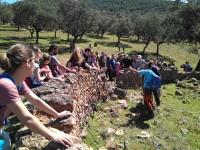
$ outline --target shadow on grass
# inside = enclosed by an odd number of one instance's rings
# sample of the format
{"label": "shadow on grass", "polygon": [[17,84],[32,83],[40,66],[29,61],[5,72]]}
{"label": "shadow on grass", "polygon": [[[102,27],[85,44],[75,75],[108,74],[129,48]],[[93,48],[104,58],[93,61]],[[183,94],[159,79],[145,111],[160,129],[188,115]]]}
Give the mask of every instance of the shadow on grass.
{"label": "shadow on grass", "polygon": [[26,42],[28,40],[32,40],[34,38],[26,37],[8,37],[4,38],[1,39],[8,41],[9,41],[13,40]]}
{"label": "shadow on grass", "polygon": [[23,32],[25,31],[21,30],[10,28],[11,29],[7,28],[0,28],[0,31],[9,31],[7,32],[12,31],[19,32]]}
{"label": "shadow on grass", "polygon": [[128,39],[123,39],[119,40],[122,42],[120,43],[124,43],[122,41],[129,43],[142,44],[144,44],[144,42],[133,39],[127,38]]}
{"label": "shadow on grass", "polygon": [[17,43],[15,42],[7,42],[3,43],[0,43],[0,49],[6,50],[6,51],[13,45]]}
{"label": "shadow on grass", "polygon": [[145,52],[143,56],[142,51],[141,52],[135,51],[137,50],[133,50],[128,53],[130,55],[128,56],[136,55],[134,56],[141,55],[142,55],[143,60],[144,59],[148,59],[147,58],[151,60],[151,62],[153,58],[156,58],[157,60],[161,58],[162,58],[167,64],[169,60],[171,60],[173,59],[167,56],[164,56],[159,54],[157,55],[156,53],[152,52]]}
{"label": "shadow on grass", "polygon": [[146,111],[145,109],[144,111],[144,105],[141,103],[137,103],[139,104],[135,107],[130,108],[130,112],[136,114],[132,119],[131,117],[127,124],[127,126],[135,126],[137,128],[144,129],[148,129],[150,126],[146,123],[144,122],[151,119],[154,119],[152,118],[154,117],[150,116],[149,115]]}

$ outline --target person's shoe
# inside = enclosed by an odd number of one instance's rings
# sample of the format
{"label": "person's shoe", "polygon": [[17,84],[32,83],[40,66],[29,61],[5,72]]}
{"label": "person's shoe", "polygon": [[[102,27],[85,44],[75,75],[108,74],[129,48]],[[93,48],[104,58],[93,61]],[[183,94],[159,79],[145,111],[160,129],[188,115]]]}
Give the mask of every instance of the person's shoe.
{"label": "person's shoe", "polygon": [[157,108],[157,110],[160,110],[160,104],[156,104]]}
{"label": "person's shoe", "polygon": [[154,118],[154,114],[153,110],[149,110],[151,111],[148,111],[148,115],[150,118]]}

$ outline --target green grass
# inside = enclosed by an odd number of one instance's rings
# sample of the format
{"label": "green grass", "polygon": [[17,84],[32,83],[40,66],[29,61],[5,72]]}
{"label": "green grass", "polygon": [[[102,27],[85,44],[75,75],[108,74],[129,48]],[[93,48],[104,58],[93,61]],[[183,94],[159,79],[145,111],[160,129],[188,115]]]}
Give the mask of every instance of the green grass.
{"label": "green grass", "polygon": [[[199,109],[200,103],[198,99],[198,93],[194,93],[194,92],[187,89],[179,89],[188,95],[182,96],[176,96],[174,91],[178,90],[174,84],[170,84],[165,86],[165,88],[161,97],[161,111],[155,111],[155,117],[152,119],[147,119],[143,118],[137,119],[131,116],[131,113],[135,112],[138,104],[134,103],[132,99],[128,99],[129,108],[125,110],[121,113],[119,117],[115,118],[109,116],[109,111],[106,112],[102,110],[104,107],[111,108],[116,105],[117,105],[117,101],[109,101],[101,105],[102,109],[100,109],[95,115],[94,119],[90,119],[90,126],[87,138],[85,140],[86,143],[96,149],[102,146],[106,146],[106,143],[112,136],[115,144],[122,143],[127,140],[129,144],[127,148],[128,150],[137,149],[141,150],[146,149],[154,149],[154,143],[158,143],[161,149],[165,149],[169,150],[174,149],[188,149],[189,146],[191,150],[200,148],[200,143],[198,142],[200,139],[200,131],[199,127],[200,123],[200,111]],[[109,127],[118,130],[120,129],[124,130],[125,134],[122,138],[115,135],[108,135],[106,139],[102,135],[103,131]],[[148,139],[141,139],[136,136],[143,130],[144,130],[151,134],[151,137]],[[181,132],[181,128],[187,129],[189,132],[185,135]],[[134,94],[135,90],[129,90],[129,94],[130,93]],[[106,113],[106,117],[98,118],[101,116]],[[189,101],[183,104],[183,100],[187,100]],[[140,113],[143,109],[139,107]]]}
{"label": "green grass", "polygon": [[[100,108],[98,108],[98,112],[95,112],[94,117],[89,120],[90,125],[87,138],[82,140],[85,142],[95,150],[97,150],[102,146],[106,147],[106,143],[112,137],[115,144],[123,145],[124,141],[128,141],[129,144],[127,148],[129,150],[147,150],[154,150],[155,143],[160,144],[160,149],[173,150],[184,150],[188,149],[195,150],[200,148],[200,114],[199,87],[196,87],[196,90],[178,88],[173,84],[167,84],[169,85],[164,85],[161,98],[161,111],[155,111],[155,118],[151,119],[145,118],[147,117],[137,119],[131,115],[131,113],[138,112],[142,113],[142,107],[131,98],[127,100],[129,108],[122,111],[119,117],[111,118],[108,111],[103,108],[111,108],[117,104],[117,101],[111,101],[101,104]],[[188,60],[194,69],[199,60],[198,55],[188,53],[188,44],[181,43],[177,44],[164,44],[160,46],[160,53],[159,58],[162,57],[168,62],[169,58],[175,60],[175,65],[178,67],[187,60]],[[13,44],[18,43],[35,44],[35,38],[31,39],[30,34],[26,29],[21,29],[18,31],[14,28],[7,25],[0,25],[0,53],[6,52],[7,49]],[[60,53],[57,57],[64,65],[67,62],[71,54],[68,52],[70,42],[66,41],[67,34],[60,31],[57,34],[57,38],[53,38],[54,34],[53,32],[48,32],[42,31],[40,34],[39,44],[37,46],[41,48],[42,52],[47,52],[50,43],[54,42],[59,45]],[[117,41],[117,37],[112,35],[104,35],[104,37],[98,37],[93,34],[86,34],[83,38],[82,42],[78,41],[76,45],[83,49],[91,43],[92,45],[95,41],[98,43],[98,47],[93,47],[94,51],[99,51],[97,52],[106,51],[109,56],[113,53],[117,54],[119,49],[115,45]],[[129,54],[129,55],[141,53],[145,44],[135,42],[135,37],[127,38],[123,37],[120,42],[127,45],[125,52]],[[125,135],[121,137],[114,135],[109,135],[105,134],[105,129],[109,127],[117,130],[121,129],[125,131]],[[156,52],[156,45],[152,43],[147,47],[145,55],[151,58],[157,57],[153,54]],[[137,135],[143,130],[144,130],[151,134],[151,138],[147,139],[138,138]],[[138,95],[139,91],[137,90],[128,90],[128,95]],[[184,93],[183,96],[175,96],[175,90],[179,90]],[[187,129],[189,132],[185,135],[181,133],[181,128]],[[18,122],[15,126],[19,126]],[[72,41],[72,36],[69,37]]]}

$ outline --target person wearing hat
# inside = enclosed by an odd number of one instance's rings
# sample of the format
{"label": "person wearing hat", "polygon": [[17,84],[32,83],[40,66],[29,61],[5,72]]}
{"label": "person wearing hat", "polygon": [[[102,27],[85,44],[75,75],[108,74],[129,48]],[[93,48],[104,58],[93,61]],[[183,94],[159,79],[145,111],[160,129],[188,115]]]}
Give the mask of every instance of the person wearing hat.
{"label": "person wearing hat", "polygon": [[138,57],[137,62],[137,68],[138,70],[143,69],[145,65],[145,61],[143,60],[141,55],[138,55],[137,59]]}
{"label": "person wearing hat", "polygon": [[188,61],[186,61],[184,65],[183,63],[181,66],[182,69],[183,67],[183,71],[187,72],[191,72],[193,69],[191,65],[190,65]]}
{"label": "person wearing hat", "polygon": [[122,67],[124,68],[128,68],[133,65],[131,63],[131,58],[130,60],[127,53],[126,55],[125,53],[124,58],[122,61]]}

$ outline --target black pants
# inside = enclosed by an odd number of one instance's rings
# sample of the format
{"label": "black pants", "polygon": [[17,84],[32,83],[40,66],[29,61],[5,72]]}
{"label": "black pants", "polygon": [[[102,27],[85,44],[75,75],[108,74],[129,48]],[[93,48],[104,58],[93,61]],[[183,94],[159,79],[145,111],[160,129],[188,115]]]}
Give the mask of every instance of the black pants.
{"label": "black pants", "polygon": [[155,90],[153,90],[154,99],[155,99],[157,107],[158,106],[160,106],[160,99],[157,94],[157,91]]}
{"label": "black pants", "polygon": [[114,81],[113,77],[116,77],[116,71],[109,69],[107,69],[108,75],[109,77],[109,81]]}

